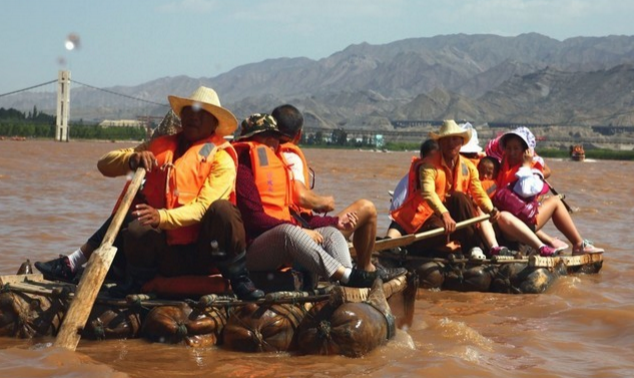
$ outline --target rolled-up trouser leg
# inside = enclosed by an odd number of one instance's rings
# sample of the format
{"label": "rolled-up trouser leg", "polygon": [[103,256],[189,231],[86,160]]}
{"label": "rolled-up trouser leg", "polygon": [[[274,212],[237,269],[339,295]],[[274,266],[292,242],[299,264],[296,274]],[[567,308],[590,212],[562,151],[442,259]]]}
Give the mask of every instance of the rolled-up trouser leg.
{"label": "rolled-up trouser leg", "polygon": [[330,226],[316,229],[314,230],[322,234],[324,240],[322,246],[322,248],[338,262],[346,268],[352,268],[352,263],[348,243],[344,235],[335,227]]}
{"label": "rolled-up trouser leg", "polygon": [[268,231],[256,238],[247,250],[247,268],[251,271],[269,271],[277,269],[285,265],[292,265],[295,261],[310,271],[328,279],[343,265],[318,244],[304,231],[300,227],[289,224],[282,224]]}

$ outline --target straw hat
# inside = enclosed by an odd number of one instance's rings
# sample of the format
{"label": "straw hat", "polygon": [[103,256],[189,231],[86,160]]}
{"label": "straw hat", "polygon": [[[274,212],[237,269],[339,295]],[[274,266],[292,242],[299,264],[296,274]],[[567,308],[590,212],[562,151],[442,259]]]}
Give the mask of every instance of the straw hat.
{"label": "straw hat", "polygon": [[471,137],[468,143],[464,144],[460,151],[462,153],[480,153],[483,149],[479,145],[479,141],[477,132],[469,122],[458,125],[464,130],[471,130]]}
{"label": "straw hat", "polygon": [[268,131],[273,131],[277,133],[282,137],[283,135],[279,130],[276,120],[271,115],[264,113],[255,113],[246,118],[241,124],[241,128],[240,135],[236,140],[241,140],[249,138],[257,134]]}
{"label": "straw hat", "polygon": [[438,140],[446,137],[457,136],[462,137],[464,141],[463,145],[468,143],[471,138],[472,133],[472,129],[464,130],[453,120],[445,120],[438,133],[430,132],[429,137],[434,140]]}
{"label": "straw hat", "polygon": [[212,89],[207,87],[201,86],[188,98],[184,98],[175,96],[167,96],[173,110],[176,115],[181,116],[181,112],[184,107],[190,106],[196,109],[204,110],[213,115],[218,121],[218,125],[215,130],[215,134],[223,137],[231,134],[237,129],[238,123],[236,117],[228,110],[221,106],[217,93]]}

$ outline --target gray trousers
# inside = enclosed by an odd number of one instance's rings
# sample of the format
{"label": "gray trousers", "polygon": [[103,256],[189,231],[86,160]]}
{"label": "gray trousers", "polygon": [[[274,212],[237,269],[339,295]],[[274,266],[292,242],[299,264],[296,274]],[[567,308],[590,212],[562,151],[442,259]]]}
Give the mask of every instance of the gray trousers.
{"label": "gray trousers", "polygon": [[300,227],[289,224],[284,224],[271,229],[256,238],[247,249],[247,270],[252,271],[268,271],[275,270],[284,265],[290,266],[294,264],[299,264],[310,272],[329,279],[340,267],[351,268],[352,264],[347,242],[345,238],[340,231],[333,227],[325,227],[314,230],[323,235],[324,241],[322,245],[316,243]]}

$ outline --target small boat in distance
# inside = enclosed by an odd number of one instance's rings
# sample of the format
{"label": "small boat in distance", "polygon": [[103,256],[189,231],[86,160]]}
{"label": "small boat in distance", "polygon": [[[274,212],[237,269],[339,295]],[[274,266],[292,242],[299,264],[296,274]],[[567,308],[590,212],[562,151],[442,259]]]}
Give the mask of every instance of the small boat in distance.
{"label": "small boat in distance", "polygon": [[575,161],[584,161],[585,159],[585,152],[582,145],[578,144],[579,145],[571,145],[570,148],[570,155],[572,160]]}

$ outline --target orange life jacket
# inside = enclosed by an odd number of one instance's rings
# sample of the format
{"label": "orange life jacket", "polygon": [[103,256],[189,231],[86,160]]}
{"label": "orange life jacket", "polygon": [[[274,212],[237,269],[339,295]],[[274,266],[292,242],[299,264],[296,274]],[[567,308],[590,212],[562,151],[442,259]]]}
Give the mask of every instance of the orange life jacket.
{"label": "orange life jacket", "polygon": [[260,195],[263,208],[266,214],[275,218],[288,221],[293,221],[290,211],[290,207],[292,203],[292,188],[289,169],[280,151],[274,151],[269,147],[261,143],[250,141],[236,142],[233,145],[239,156],[243,151],[248,150],[250,156],[252,169],[256,186]]}
{"label": "orange life jacket", "polygon": [[497,189],[497,185],[496,180],[492,179],[481,179],[481,183],[484,190],[491,199],[494,195]]}
{"label": "orange life jacket", "polygon": [[[289,152],[294,153],[301,159],[302,163],[304,184],[306,188],[310,188],[310,174],[309,169],[306,158],[300,148],[295,144],[291,142],[288,142],[280,145],[280,153]],[[296,212],[300,214],[307,214],[311,215],[313,210],[304,208],[292,201],[291,208]]]}
{"label": "orange life jacket", "polygon": [[435,181],[435,191],[444,204],[448,195],[454,192],[460,192],[467,193],[469,188],[470,180],[470,172],[468,166],[471,163],[465,158],[460,156],[453,175],[453,182],[448,182],[447,177],[450,173],[442,163],[442,154],[438,154],[430,160],[426,159],[414,158],[410,167],[408,178],[408,191],[407,196],[402,205],[391,213],[392,219],[396,222],[409,234],[415,233],[434,212],[432,208],[422,196],[422,189],[420,186],[420,179],[419,175],[421,166],[426,163],[432,164],[436,169],[437,173]]}
{"label": "orange life jacket", "polygon": [[[214,156],[220,149],[228,152],[237,168],[237,156],[235,151],[227,141],[215,134],[208,138],[194,143],[183,155],[174,160],[174,155],[177,149],[179,136],[177,134],[158,138],[151,142],[148,148],[154,155],[160,168],[146,174],[146,180],[142,192],[148,205],[158,209],[175,209],[188,204],[196,199],[212,171]],[[189,244],[197,240],[200,228],[200,222],[196,224],[166,231],[168,245]],[[231,192],[229,200],[235,204],[235,187]]]}

